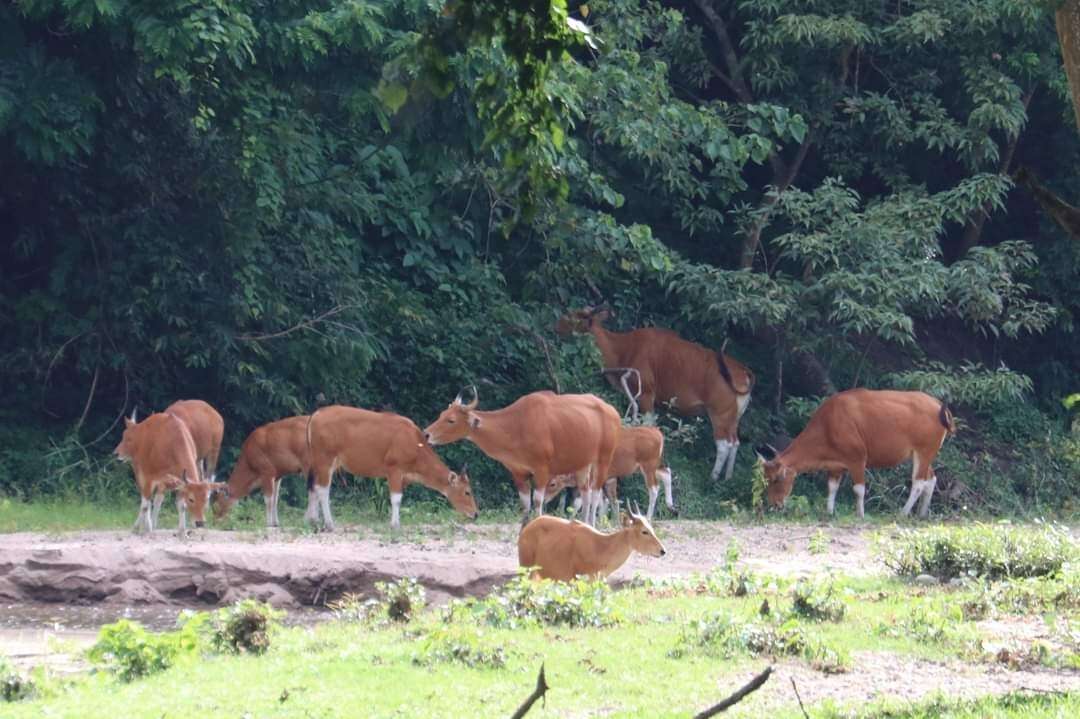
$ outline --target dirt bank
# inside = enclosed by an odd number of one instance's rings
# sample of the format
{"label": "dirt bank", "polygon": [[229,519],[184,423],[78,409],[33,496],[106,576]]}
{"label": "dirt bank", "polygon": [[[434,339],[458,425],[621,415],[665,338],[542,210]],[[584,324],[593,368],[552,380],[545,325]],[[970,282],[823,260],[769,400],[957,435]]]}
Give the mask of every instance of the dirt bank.
{"label": "dirt bank", "polygon": [[[512,576],[516,568],[516,525],[470,525],[458,526],[410,527],[397,535],[365,528],[346,528],[332,534],[309,535],[291,532],[257,533],[198,531],[182,542],[170,531],[160,531],[149,537],[137,537],[128,532],[82,532],[60,535],[19,533],[0,536],[0,603],[113,603],[133,605],[167,605],[220,604],[251,596],[283,607],[318,606],[347,592],[370,595],[376,582],[411,576],[425,585],[436,601],[483,593]],[[732,540],[738,543],[741,561],[753,569],[778,574],[801,574],[836,569],[849,574],[880,570],[871,556],[866,529],[822,528],[828,540],[826,553],[810,554],[810,540],[819,530],[807,527],[738,527],[723,523],[667,522],[657,528],[669,554],[661,559],[634,556],[613,578],[626,579],[637,573],[659,576],[707,571],[722,561]]]}

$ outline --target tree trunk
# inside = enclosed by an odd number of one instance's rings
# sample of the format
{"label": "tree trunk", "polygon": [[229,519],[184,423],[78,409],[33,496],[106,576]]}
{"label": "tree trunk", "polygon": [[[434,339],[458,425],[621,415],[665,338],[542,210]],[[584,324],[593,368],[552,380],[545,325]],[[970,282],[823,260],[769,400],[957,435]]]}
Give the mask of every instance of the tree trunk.
{"label": "tree trunk", "polygon": [[1050,190],[1041,184],[1028,168],[1020,167],[1014,178],[1018,185],[1022,185],[1028,188],[1034,198],[1046,213],[1063,228],[1070,238],[1080,241],[1080,209],[1067,203]]}
{"label": "tree trunk", "polygon": [[1074,108],[1074,112],[1078,127],[1080,129],[1080,0],[1066,0],[1056,12],[1055,20],[1066,73],[1068,80]]}

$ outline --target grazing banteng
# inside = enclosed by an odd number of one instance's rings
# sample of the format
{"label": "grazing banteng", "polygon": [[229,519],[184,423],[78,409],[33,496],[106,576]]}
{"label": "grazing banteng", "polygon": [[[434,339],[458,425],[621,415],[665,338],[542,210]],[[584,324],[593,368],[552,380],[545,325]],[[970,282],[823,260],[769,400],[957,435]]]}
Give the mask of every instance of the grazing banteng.
{"label": "grazing banteng", "polygon": [[383,413],[342,406],[329,406],[318,410],[310,416],[306,431],[310,460],[308,479],[309,506],[304,518],[314,523],[321,512],[325,528],[333,530],[329,501],[330,484],[334,473],[339,467],[354,475],[388,479],[391,507],[391,527],[400,527],[399,509],[404,488],[408,483],[418,482],[446,496],[455,509],[469,518],[476,519],[478,512],[465,467],[460,474],[450,471],[425,440],[418,427],[408,418],[392,413]]}
{"label": "grazing banteng", "polygon": [[754,382],[754,373],[733,358],[686,340],[670,330],[658,328],[640,328],[626,333],[610,332],[601,324],[610,314],[607,310],[589,308],[568,313],[557,322],[556,331],[561,335],[588,332],[592,335],[602,356],[605,368],[631,370],[640,396],[638,401],[625,384],[626,376],[617,377],[610,371],[604,371],[612,385],[629,393],[635,418],[639,401],[641,410],[647,413],[654,412],[655,402],[670,402],[678,413],[685,415],[708,414],[712,426],[717,453],[712,473],[714,481],[723,471],[730,480],[739,444],[738,423],[749,402]]}
{"label": "grazing banteng", "polygon": [[214,499],[214,517],[219,520],[226,516],[235,502],[249,495],[256,487],[261,488],[266,508],[267,527],[280,527],[277,507],[282,476],[293,474],[307,475],[309,465],[307,435],[308,416],[304,415],[275,421],[256,428],[243,443],[239,457],[229,478],[227,485]]}
{"label": "grazing banteng", "polygon": [[182,537],[186,529],[186,512],[190,511],[197,527],[204,527],[204,513],[210,496],[219,485],[198,481],[194,443],[187,427],[183,421],[171,414],[157,413],[136,424],[134,413],[126,422],[122,439],[114,451],[119,460],[131,462],[141,498],[140,509],[134,527],[136,533],[151,532],[156,525],[165,491],[177,491],[176,501],[179,518],[179,532]]}
{"label": "grazing banteng", "polygon": [[[610,501],[614,502],[617,497],[616,478],[627,477],[640,469],[650,496],[646,517],[652,520],[659,491],[658,479],[664,483],[666,504],[670,510],[675,511],[672,494],[670,469],[662,464],[664,438],[660,429],[644,426],[621,426],[619,433],[619,438],[604,486],[605,493]],[[576,486],[576,480],[572,474],[556,475],[549,481],[545,495],[548,501],[565,488]]]}
{"label": "grazing banteng", "polygon": [[[588,523],[595,523],[594,503],[598,509],[602,482],[606,477],[617,442],[621,420],[617,411],[601,399],[591,394],[557,395],[549,391],[540,391],[523,396],[507,407],[492,411],[477,411],[478,398],[474,387],[472,401],[464,405],[460,393],[436,421],[426,428],[424,435],[432,445],[445,444],[468,438],[490,457],[504,465],[510,472],[523,506],[523,522],[530,514],[529,475],[533,478],[536,509],[542,514],[544,494],[551,475],[573,472],[584,501],[583,515]],[[590,481],[590,468],[598,479]]]}
{"label": "grazing banteng", "polygon": [[195,445],[196,455],[202,473],[200,478],[205,481],[213,481],[223,439],[224,425],[223,417],[210,405],[203,400],[180,400],[167,407],[163,412],[176,416],[186,424]]}
{"label": "grazing banteng", "polygon": [[774,506],[782,505],[791,492],[796,475],[808,471],[823,470],[827,472],[829,492],[827,507],[830,514],[834,512],[835,496],[843,473],[847,471],[852,477],[858,517],[864,516],[865,469],[893,467],[911,458],[913,462],[911,492],[901,514],[908,515],[921,494],[920,516],[926,517],[937,480],[931,466],[946,437],[955,433],[955,423],[947,405],[924,392],[853,389],[830,396],[816,411],[803,431],[781,453],[767,445],[757,451],[764,462],[768,501]]}
{"label": "grazing banteng", "polygon": [[602,578],[607,577],[623,565],[633,550],[654,557],[664,556],[667,552],[656,536],[648,519],[635,512],[623,516],[621,529],[609,534],[604,534],[582,523],[549,516],[538,517],[523,528],[518,540],[519,566],[524,567],[535,567],[531,577],[568,581],[580,576]]}

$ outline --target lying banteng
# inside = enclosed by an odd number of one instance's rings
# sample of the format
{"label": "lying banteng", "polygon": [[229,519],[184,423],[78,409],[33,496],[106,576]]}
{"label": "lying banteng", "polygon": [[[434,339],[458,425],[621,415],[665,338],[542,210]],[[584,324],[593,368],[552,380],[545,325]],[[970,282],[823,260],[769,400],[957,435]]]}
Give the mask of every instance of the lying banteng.
{"label": "lying banteng", "polygon": [[479,514],[464,467],[460,474],[450,471],[425,440],[418,427],[408,418],[392,413],[383,413],[342,406],[330,406],[320,409],[310,416],[306,430],[310,461],[308,478],[309,506],[304,518],[313,523],[317,521],[321,510],[324,528],[333,530],[329,499],[330,485],[334,472],[339,468],[358,476],[388,479],[391,505],[391,527],[400,527],[399,511],[404,487],[411,482],[418,482],[444,495],[456,510],[473,520]]}
{"label": "lying banteng", "polygon": [[550,516],[537,517],[522,529],[518,541],[519,566],[534,568],[531,577],[567,581],[580,577],[605,578],[622,566],[633,551],[658,558],[667,552],[656,536],[648,519],[637,513],[622,514],[622,528],[612,533],[604,534],[583,523]]}
{"label": "lying banteng", "polygon": [[125,421],[126,425],[122,439],[114,451],[119,460],[131,462],[141,498],[140,509],[134,527],[136,533],[149,533],[156,526],[165,492],[175,490],[180,536],[186,533],[186,513],[190,511],[197,527],[204,527],[204,514],[210,496],[220,485],[199,481],[194,443],[185,423],[171,414],[157,413],[136,424],[135,415]]}
{"label": "lying banteng", "polygon": [[285,475],[294,474],[307,475],[309,464],[307,434],[308,416],[304,415],[275,421],[256,428],[243,443],[239,457],[230,476],[226,487],[214,496],[214,515],[217,520],[224,518],[236,502],[250,494],[257,487],[261,489],[265,503],[267,527],[280,527],[278,512],[281,480]]}
{"label": "lying banteng", "polygon": [[799,473],[820,470],[827,471],[829,492],[827,507],[830,514],[834,513],[835,497],[842,475],[846,470],[851,476],[855,493],[857,516],[864,517],[865,469],[893,467],[909,459],[913,460],[911,492],[901,514],[909,514],[916,500],[921,496],[920,516],[927,516],[936,481],[932,464],[946,437],[955,433],[955,422],[947,406],[939,400],[923,392],[855,389],[832,395],[816,411],[803,431],[781,453],[767,444],[757,450],[764,463],[767,500],[774,506],[781,506],[791,493],[795,478]]}

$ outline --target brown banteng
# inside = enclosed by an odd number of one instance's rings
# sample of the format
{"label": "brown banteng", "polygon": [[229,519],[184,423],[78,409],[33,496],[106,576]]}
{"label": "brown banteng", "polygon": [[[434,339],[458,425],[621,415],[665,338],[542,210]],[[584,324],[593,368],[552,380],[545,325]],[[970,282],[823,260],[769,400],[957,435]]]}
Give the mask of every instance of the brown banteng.
{"label": "brown banteng", "polygon": [[151,532],[157,523],[165,491],[176,491],[176,500],[179,519],[179,531],[182,537],[186,529],[186,513],[190,511],[197,527],[203,527],[205,510],[210,496],[219,485],[198,481],[194,443],[187,427],[183,421],[171,414],[157,413],[136,424],[135,415],[125,421],[126,425],[122,439],[114,451],[119,459],[131,462],[141,498],[140,509],[134,527],[136,533]]}
{"label": "brown banteng", "polygon": [[[467,438],[489,456],[504,465],[510,472],[522,503],[525,520],[530,512],[529,476],[533,478],[535,502],[538,513],[542,513],[544,493],[552,474],[573,473],[584,500],[583,514],[587,522],[595,523],[594,501],[598,508],[603,479],[607,477],[621,422],[618,411],[592,394],[557,395],[549,391],[536,392],[523,396],[507,407],[492,411],[477,411],[478,398],[473,387],[473,399],[467,404],[463,403],[460,393],[436,421],[426,428],[424,435],[432,445],[445,444]],[[595,469],[596,483],[590,481],[590,468]]]}
{"label": "brown banteng", "polygon": [[[639,426],[621,426],[619,437],[604,487],[608,500],[614,502],[617,498],[617,478],[627,477],[640,469],[650,496],[646,517],[652,520],[659,491],[658,480],[664,483],[666,504],[670,510],[675,511],[672,494],[670,469],[662,464],[664,441],[663,433],[655,427]],[[548,501],[565,488],[576,486],[576,479],[572,474],[555,475],[549,482],[545,494]]]}
{"label": "brown banteng", "polygon": [[936,481],[932,463],[948,435],[955,433],[955,423],[951,413],[942,401],[922,392],[855,389],[832,395],[816,411],[802,432],[781,453],[767,445],[757,451],[763,461],[767,483],[766,494],[772,506],[782,505],[791,492],[797,473],[821,470],[827,471],[829,492],[827,507],[830,514],[834,512],[835,496],[843,473],[847,471],[852,477],[858,517],[864,515],[865,469],[893,467],[909,459],[913,460],[911,493],[901,513],[908,514],[921,495],[920,516],[927,516]]}
{"label": "brown banteng", "polygon": [[400,524],[399,511],[404,487],[411,482],[418,482],[446,496],[455,509],[470,518],[475,519],[478,513],[468,477],[464,467],[460,474],[450,471],[425,440],[418,427],[408,418],[392,413],[383,413],[342,406],[328,406],[320,409],[310,416],[306,432],[310,461],[308,480],[309,506],[304,518],[313,523],[317,521],[321,510],[324,527],[333,530],[329,501],[330,485],[334,472],[340,468],[354,475],[388,479],[391,504],[391,526],[397,528]]}
{"label": "brown banteng", "polygon": [[[613,386],[627,392],[636,419],[639,404],[643,412],[652,413],[657,402],[671,403],[676,412],[685,415],[708,414],[712,426],[717,452],[712,474],[714,480],[724,471],[726,478],[731,477],[739,444],[738,423],[749,402],[755,376],[750,370],[733,358],[684,339],[672,331],[659,328],[641,328],[623,333],[607,331],[602,323],[610,314],[606,309],[589,308],[568,313],[557,322],[556,329],[560,335],[588,332],[592,335],[602,356],[606,375]],[[637,393],[631,391],[626,381],[632,378]]]}
{"label": "brown banteng", "polygon": [[195,445],[196,455],[201,471],[200,479],[213,482],[223,439],[224,425],[223,417],[210,405],[203,400],[182,400],[174,402],[163,411],[177,417],[187,425]]}
{"label": "brown banteng", "polygon": [[267,527],[280,527],[277,507],[282,476],[293,474],[307,475],[309,462],[308,457],[307,430],[308,416],[304,415],[275,421],[256,428],[243,443],[240,454],[226,485],[214,498],[214,517],[219,520],[226,516],[234,504],[251,493],[257,486],[262,492],[265,504]]}
{"label": "brown banteng", "polygon": [[538,517],[523,528],[518,540],[519,566],[524,567],[535,567],[531,577],[567,581],[579,576],[605,578],[622,566],[633,551],[656,557],[665,555],[666,551],[656,536],[648,519],[638,514],[622,515],[622,528],[612,533],[604,534],[583,523],[550,516]]}

